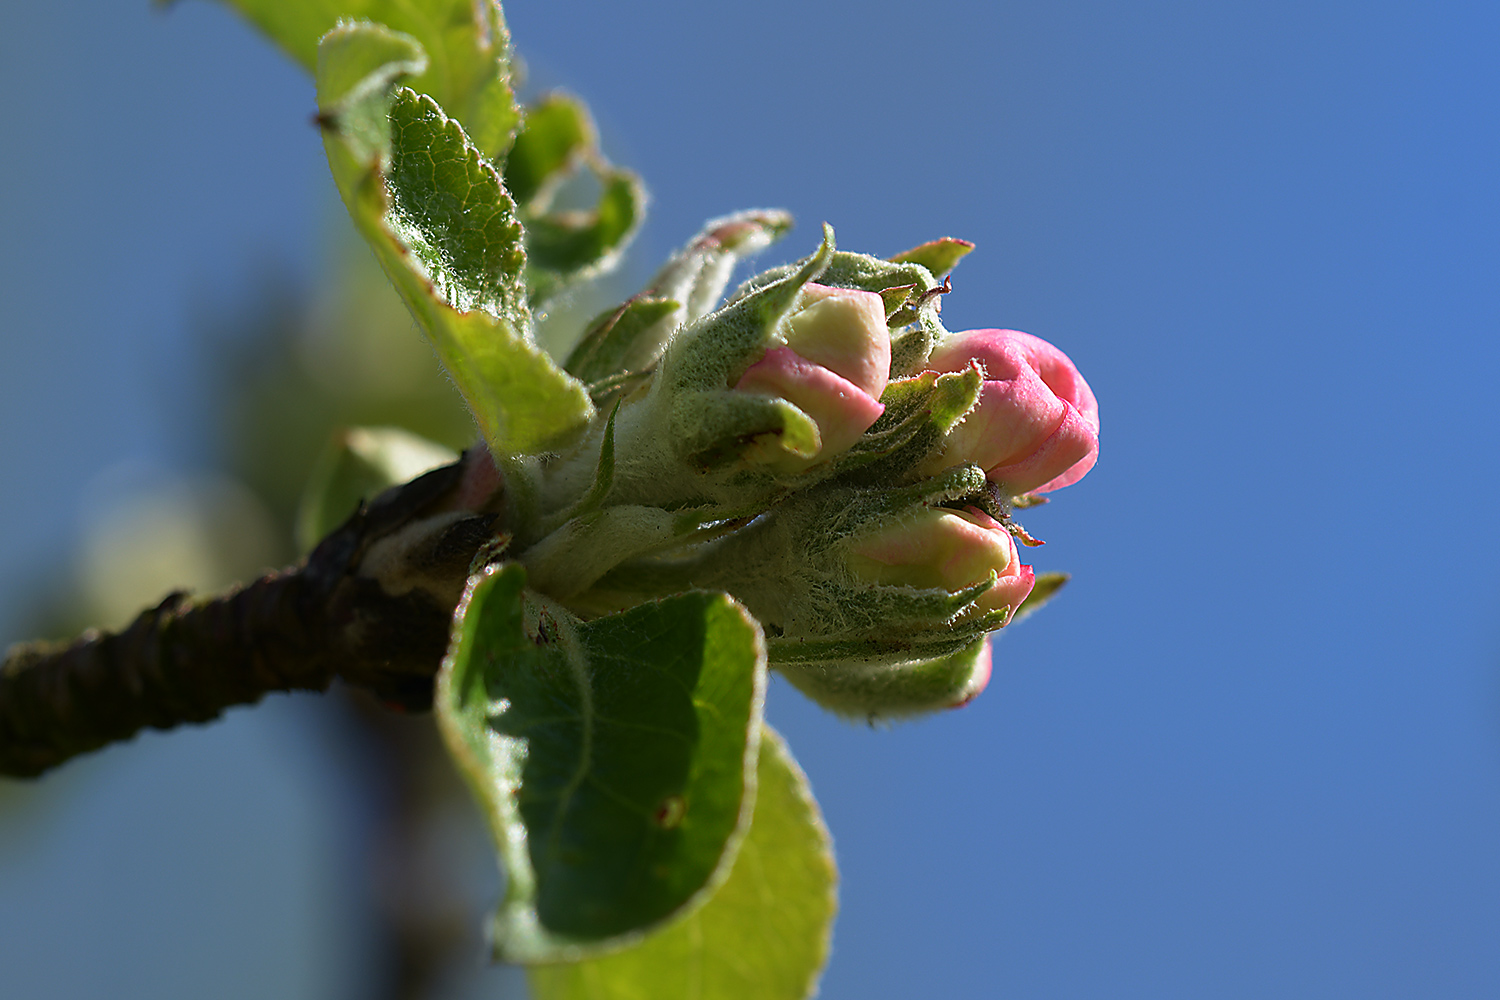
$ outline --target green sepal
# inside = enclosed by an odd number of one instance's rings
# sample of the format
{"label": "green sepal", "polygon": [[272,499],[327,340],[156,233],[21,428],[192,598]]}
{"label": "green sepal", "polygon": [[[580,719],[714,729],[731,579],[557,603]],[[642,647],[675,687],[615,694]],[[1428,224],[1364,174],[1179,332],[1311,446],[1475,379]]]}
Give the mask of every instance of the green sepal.
{"label": "green sepal", "polygon": [[663,358],[659,384],[670,391],[701,389],[720,390],[729,388],[746,367],[764,353],[778,324],[791,311],[804,286],[822,275],[835,251],[834,232],[826,223],[820,248],[793,268],[789,268],[776,280],[759,285],[752,293],[739,296],[717,311],[702,318],[676,336]]}
{"label": "green sepal", "polygon": [[792,225],[789,214],[771,209],[739,213],[713,220],[666,263],[642,292],[597,318],[568,357],[567,370],[594,385],[596,403],[614,393],[618,387],[636,381],[632,376],[652,370],[673,333],[709,313],[718,301],[737,262],[778,240]]}
{"label": "green sepal", "polygon": [[[893,333],[890,377],[896,380],[922,371],[934,344],[947,335],[938,317],[938,296],[945,285],[940,284],[926,267],[915,261],[890,261],[864,254],[838,252],[833,254],[817,281],[828,286],[853,288],[880,293],[889,308],[898,296],[902,302],[887,314],[888,324],[900,332]],[[790,272],[790,265],[761,273],[740,287],[730,302],[753,294],[769,284],[784,279]]]}
{"label": "green sepal", "polygon": [[939,293],[930,290],[925,297],[918,297],[916,305],[904,307],[891,318],[890,323],[911,321],[906,330],[892,337],[892,359],[890,373],[892,379],[906,378],[920,373],[924,368],[935,345],[949,335],[939,319]]}
{"label": "green sepal", "polygon": [[886,317],[888,321],[908,302],[917,290],[917,285],[914,283],[906,285],[901,285],[884,288],[879,290],[885,309]]}
{"label": "green sepal", "polygon": [[628,950],[578,963],[538,966],[529,971],[529,982],[534,1000],[803,1000],[815,992],[818,976],[827,958],[836,903],[836,874],[830,838],[806,779],[779,735],[764,726],[758,770],[758,788],[752,821],[727,880],[703,906]]}
{"label": "green sepal", "polygon": [[528,548],[522,558],[534,587],[565,603],[589,588],[617,565],[674,540],[677,519],[674,514],[654,506],[619,504],[574,517]]}
{"label": "green sepal", "polygon": [[[326,149],[335,180],[355,222],[427,336],[470,407],[491,450],[500,458],[541,450],[583,430],[595,412],[584,384],[561,371],[531,338],[531,320],[522,274],[526,263],[521,225],[496,171],[433,101],[406,88],[391,96],[387,88],[420,50],[415,44],[376,24],[345,24],[325,37],[319,80]],[[350,130],[349,122],[375,122],[388,115],[390,131]],[[360,63],[375,66],[364,79],[350,81]],[[380,63],[381,55],[401,55],[400,59]]]}
{"label": "green sepal", "polygon": [[766,449],[769,455],[780,452],[803,458],[815,456],[821,447],[820,431],[815,421],[795,405],[781,398],[727,390],[713,391],[687,390],[674,397],[671,425],[672,442],[680,459],[694,470],[708,471],[739,463],[752,448]]}
{"label": "green sepal", "polygon": [[956,373],[925,372],[913,378],[890,383],[881,397],[886,410],[860,440],[831,464],[828,475],[852,483],[880,484],[901,481],[943,446],[947,433],[976,403],[982,390],[982,377],[975,368]]}
{"label": "green sepal", "polygon": [[977,367],[971,365],[963,371],[946,373],[925,372],[918,376],[889,383],[881,399],[886,410],[871,428],[877,433],[920,414],[937,430],[945,434],[974,407],[982,390],[983,376]]}
{"label": "green sepal", "polygon": [[399,427],[355,427],[338,431],[318,459],[310,475],[298,508],[295,531],[297,544],[302,552],[310,551],[316,543],[350,516],[360,504],[388,488],[406,482],[431,469],[456,461],[458,456],[449,449]]}
{"label": "green sepal", "polygon": [[765,681],[765,651],[759,627],[746,611],[724,594],[691,592],[586,622],[526,589],[526,571],[514,563],[486,567],[472,577],[455,612],[452,641],[437,678],[435,707],[446,744],[480,802],[506,870],[506,890],[492,927],[496,958],[522,962],[574,961],[637,942],[652,928],[702,902],[727,876],[752,813]]}
{"label": "green sepal", "polygon": [[1019,621],[1029,616],[1051,601],[1062,588],[1071,578],[1071,574],[1060,572],[1050,572],[1036,575],[1033,589],[1026,599],[1015,611],[1012,620]]}
{"label": "green sepal", "polygon": [[629,590],[632,573],[647,591],[690,585],[726,589],[744,602],[776,637],[857,640],[927,641],[928,633],[948,634],[953,627],[998,628],[1006,621],[1002,612],[959,623],[957,618],[994,585],[994,576],[959,591],[882,584],[852,576],[847,563],[847,546],[858,537],[926,507],[967,504],[971,498],[988,490],[983,470],[970,465],[949,468],[939,475],[901,488],[867,488],[828,483],[792,492],[742,529],[705,546],[685,560],[633,563],[612,574],[606,584],[615,590]]}
{"label": "green sepal", "polygon": [[839,637],[767,637],[768,663],[775,670],[786,664],[813,664],[839,661],[862,663],[877,660],[924,660],[942,657],[964,648],[991,630],[989,621],[978,619],[962,621],[946,628],[896,637],[859,638]]}
{"label": "green sepal", "polygon": [[792,216],[783,210],[768,209],[743,211],[709,221],[700,233],[672,257],[655,276],[648,287],[649,295],[677,299],[685,306],[682,323],[691,323],[712,311],[718,303],[737,264],[783,237],[793,226]]}
{"label": "green sepal", "polygon": [[870,491],[862,496],[864,508],[873,514],[892,517],[917,504],[932,506],[963,506],[974,502],[976,498],[988,496],[988,482],[982,469],[971,463],[947,468],[939,474],[902,487]]}
{"label": "green sepal", "polygon": [[615,429],[619,408],[618,403],[611,411],[603,430],[593,481],[588,490],[573,506],[544,523],[544,530],[550,530],[570,519],[591,514],[602,508],[613,488],[615,464]]}
{"label": "green sepal", "polygon": [[934,309],[928,308],[918,310],[917,321],[902,332],[892,336],[890,378],[897,379],[915,375],[922,371],[934,347],[946,332],[937,318]]}
{"label": "green sepal", "polygon": [[919,245],[889,258],[892,263],[912,263],[922,265],[936,277],[941,278],[950,273],[959,261],[974,249],[974,243],[961,239],[944,237],[937,240]]}
{"label": "green sepal", "polygon": [[807,589],[803,600],[783,621],[786,632],[801,636],[837,635],[842,638],[886,637],[894,632],[914,638],[919,632],[946,631],[955,618],[993,586],[993,580],[986,580],[959,591],[878,585],[852,586],[825,582]]}
{"label": "green sepal", "polygon": [[776,664],[777,671],[806,696],[837,714],[872,721],[910,716],[965,705],[985,687],[991,669],[988,638],[982,636],[953,652],[930,658],[915,658],[898,654],[861,660],[839,659],[825,662],[789,661]]}
{"label": "green sepal", "polygon": [[588,383],[597,403],[608,396],[625,377],[636,373],[630,365],[639,340],[675,317],[683,308],[676,300],[650,297],[635,297],[597,317],[570,354],[565,365],[566,370]]}
{"label": "green sepal", "polygon": [[[866,254],[843,251],[833,252],[817,280],[823,284],[836,287],[854,288],[878,293],[888,289],[909,285],[915,286],[917,296],[939,287],[931,272],[919,263],[896,263]],[[797,265],[785,265],[762,272],[742,285],[730,300],[736,301],[784,278],[795,271]]]}
{"label": "green sepal", "polygon": [[463,124],[465,131],[486,157],[498,162],[509,145],[518,117],[510,80],[510,40],[498,0],[297,0],[223,0],[267,35],[305,69],[321,75],[319,41],[340,23],[359,20],[380,23],[417,41],[429,58],[422,68],[410,72],[409,84],[416,92],[427,94]]}

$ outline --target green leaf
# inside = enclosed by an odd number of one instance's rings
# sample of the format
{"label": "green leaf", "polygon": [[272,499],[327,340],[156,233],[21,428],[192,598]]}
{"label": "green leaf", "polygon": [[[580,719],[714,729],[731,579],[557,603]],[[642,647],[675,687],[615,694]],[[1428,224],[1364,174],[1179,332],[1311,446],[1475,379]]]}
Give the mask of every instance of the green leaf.
{"label": "green leaf", "polygon": [[418,92],[429,95],[459,121],[484,156],[495,160],[506,151],[518,117],[510,83],[508,34],[498,0],[246,0],[222,0],[262,30],[309,72],[319,71],[318,41],[341,21],[363,19],[380,23],[415,38],[427,54],[429,63],[414,74],[408,83]]}
{"label": "green leaf", "polygon": [[636,297],[596,318],[569,356],[565,366],[568,371],[589,383],[599,383],[615,375],[628,373],[637,346],[644,336],[658,342],[665,339],[660,334],[652,335],[665,321],[675,326],[682,305],[673,300],[644,297]]}
{"label": "green leaf", "polygon": [[1037,573],[1032,591],[1018,608],[1012,618],[1012,622],[1019,621],[1029,616],[1051,601],[1062,588],[1071,578],[1071,574],[1059,572]]}
{"label": "green leaf", "polygon": [[653,369],[673,332],[709,313],[719,301],[737,263],[779,239],[792,225],[790,214],[775,210],[754,210],[715,219],[668,261],[643,291],[619,307],[596,318],[569,356],[567,370],[596,385],[596,399],[606,397],[616,386],[610,379]]}
{"label": "green leaf", "polygon": [[454,462],[458,456],[450,450],[399,427],[357,427],[339,431],[319,459],[311,474],[298,509],[296,531],[299,548],[307,552],[322,538],[349,517],[363,500],[369,500],[386,488],[406,482],[427,471]]}
{"label": "green leaf", "polygon": [[836,876],[830,839],[806,779],[780,737],[767,726],[763,734],[758,775],[758,790],[752,823],[728,879],[703,907],[629,950],[578,963],[536,967],[529,973],[534,1000],[800,1000],[812,994],[827,955],[836,902]]}
{"label": "green leaf", "polygon": [[573,960],[638,941],[645,932],[704,897],[724,879],[751,816],[765,679],[765,650],[758,625],[728,596],[694,591],[586,622],[525,589],[526,573],[518,564],[489,567],[472,577],[456,612],[452,645],[439,673],[435,706],[447,745],[482,804],[506,869],[507,887],[493,926],[497,958],[525,962]]}
{"label": "green leaf", "polygon": [[379,30],[369,24],[370,30],[343,30],[331,33],[320,50],[319,83],[324,127],[336,127],[348,138],[357,139],[361,156],[381,155],[388,149],[388,128],[384,98],[399,80],[422,73],[428,64],[426,52],[414,37],[394,30]]}
{"label": "green leaf", "polygon": [[[415,43],[377,25],[351,24],[334,29],[324,40],[319,73],[319,103],[325,127],[325,146],[335,180],[355,222],[431,342],[476,417],[486,441],[498,457],[538,451],[584,428],[595,413],[584,384],[560,370],[531,337],[532,322],[522,275],[526,263],[521,225],[497,172],[468,141],[461,127],[429,98],[404,88],[393,96],[386,92],[391,80],[421,54]],[[358,67],[372,67],[364,78],[357,78]],[[377,126],[387,116],[389,133]]]}
{"label": "green leaf", "polygon": [[974,249],[974,244],[968,241],[949,237],[945,237],[918,246],[888,258],[894,263],[913,263],[922,265],[936,277],[940,278],[951,272],[959,260]]}
{"label": "green leaf", "polygon": [[549,188],[564,175],[576,169],[582,158],[597,147],[595,130],[586,108],[580,101],[567,95],[554,93],[525,108],[521,126],[506,160],[504,177],[506,186],[517,203],[524,208],[540,197],[545,197]]}
{"label": "green leaf", "polygon": [[[614,266],[641,223],[646,197],[638,178],[631,172],[610,166],[599,152],[596,128],[583,103],[566,94],[550,94],[525,109],[522,123],[505,163],[505,184],[518,205],[526,231],[530,266],[527,278],[533,304],[544,302],[574,283],[595,276]],[[586,211],[554,208],[554,198],[586,166],[600,188],[593,207]]]}
{"label": "green leaf", "polygon": [[514,206],[495,171],[467,141],[462,129],[430,99],[403,88],[390,104],[391,160],[386,181],[391,204],[386,224],[420,263],[420,270],[434,284],[437,296],[462,312],[482,310],[523,329],[529,320],[521,274],[526,262],[521,229]]}
{"label": "green leaf", "polygon": [[712,220],[662,267],[643,294],[682,302],[686,310],[679,323],[690,323],[712,311],[720,299],[736,265],[746,258],[766,248],[791,229],[794,221],[788,212],[773,209],[743,211]]}
{"label": "green leaf", "polygon": [[526,220],[531,268],[527,277],[533,303],[548,300],[570,285],[598,275],[614,267],[643,220],[646,197],[644,188],[634,172],[597,163],[593,167],[601,189],[597,204],[589,211],[552,211],[527,214]]}

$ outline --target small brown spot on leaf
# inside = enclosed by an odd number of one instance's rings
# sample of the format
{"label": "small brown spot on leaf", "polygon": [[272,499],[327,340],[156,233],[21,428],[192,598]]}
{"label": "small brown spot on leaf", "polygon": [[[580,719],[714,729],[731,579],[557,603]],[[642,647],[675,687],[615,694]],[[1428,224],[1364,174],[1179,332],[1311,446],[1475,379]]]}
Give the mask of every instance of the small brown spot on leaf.
{"label": "small brown spot on leaf", "polygon": [[673,829],[680,825],[685,815],[686,809],[685,800],[680,796],[668,796],[658,807],[653,816],[653,821],[658,828],[665,829]]}

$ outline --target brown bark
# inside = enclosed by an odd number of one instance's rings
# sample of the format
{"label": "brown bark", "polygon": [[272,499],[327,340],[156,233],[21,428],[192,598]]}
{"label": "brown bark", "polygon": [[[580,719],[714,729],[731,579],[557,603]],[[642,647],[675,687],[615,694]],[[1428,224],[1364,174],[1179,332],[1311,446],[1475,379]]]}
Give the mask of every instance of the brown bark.
{"label": "brown bark", "polygon": [[475,554],[494,535],[496,515],[461,509],[458,505],[470,456],[385,492],[324,539],[304,562],[222,595],[199,601],[175,592],[119,633],[90,631],[71,643],[32,643],[12,647],[0,669],[0,775],[34,777],[74,756],[130,737],[144,727],[163,729],[211,720],[231,706],[256,702],[270,691],[323,690],[336,678],[371,691],[381,700],[417,710],[430,706],[433,679],[446,647],[450,617]]}

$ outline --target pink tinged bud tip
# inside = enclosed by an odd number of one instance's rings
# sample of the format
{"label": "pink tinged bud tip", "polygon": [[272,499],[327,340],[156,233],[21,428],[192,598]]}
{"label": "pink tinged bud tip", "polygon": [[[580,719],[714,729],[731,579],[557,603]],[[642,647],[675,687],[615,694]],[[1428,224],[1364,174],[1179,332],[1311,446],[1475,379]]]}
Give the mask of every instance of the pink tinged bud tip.
{"label": "pink tinged bud tip", "polygon": [[1014,539],[1000,523],[976,507],[959,511],[927,507],[851,540],[847,564],[856,576],[871,583],[927,589],[940,588],[954,593],[995,577],[994,586],[979,597],[967,617],[1007,608],[1013,613],[1030,593],[1036,579],[1032,567],[1020,563]]}
{"label": "pink tinged bud tip", "polygon": [[764,358],[749,368],[736,384],[736,390],[783,398],[808,415],[818,426],[821,444],[817,454],[803,457],[810,460],[841,453],[858,440],[883,412],[883,405],[856,385],[832,371],[801,356],[789,347],[779,347],[768,351]]}
{"label": "pink tinged bud tip", "polygon": [[817,425],[821,443],[816,455],[796,456],[771,452],[760,459],[793,471],[845,451],[856,442],[885,410],[879,399],[886,386],[890,362],[890,338],[881,297],[871,292],[809,284],[803,290],[799,308],[788,318],[782,335],[785,346],[771,347],[761,360],[750,366],[735,384],[736,390],[784,398],[809,416]]}
{"label": "pink tinged bud tip", "polygon": [[977,362],[985,378],[977,406],[951,431],[940,461],[944,466],[968,460],[984,468],[989,479],[1003,484],[1015,494],[1048,492],[1077,482],[1094,466],[1098,456],[1099,416],[1095,395],[1070,359],[1058,348],[1035,336],[1013,330],[981,329],[956,334],[935,348],[927,367],[938,372],[960,372]]}
{"label": "pink tinged bud tip", "polygon": [[788,318],[784,343],[803,357],[832,371],[856,385],[877,400],[886,387],[891,362],[891,347],[883,300],[878,294],[856,289],[837,288],[810,283],[804,287],[800,301],[805,304]]}
{"label": "pink tinged bud tip", "polygon": [[451,502],[456,510],[475,511],[483,509],[504,485],[504,479],[488,447],[481,441],[464,455],[462,477]]}

